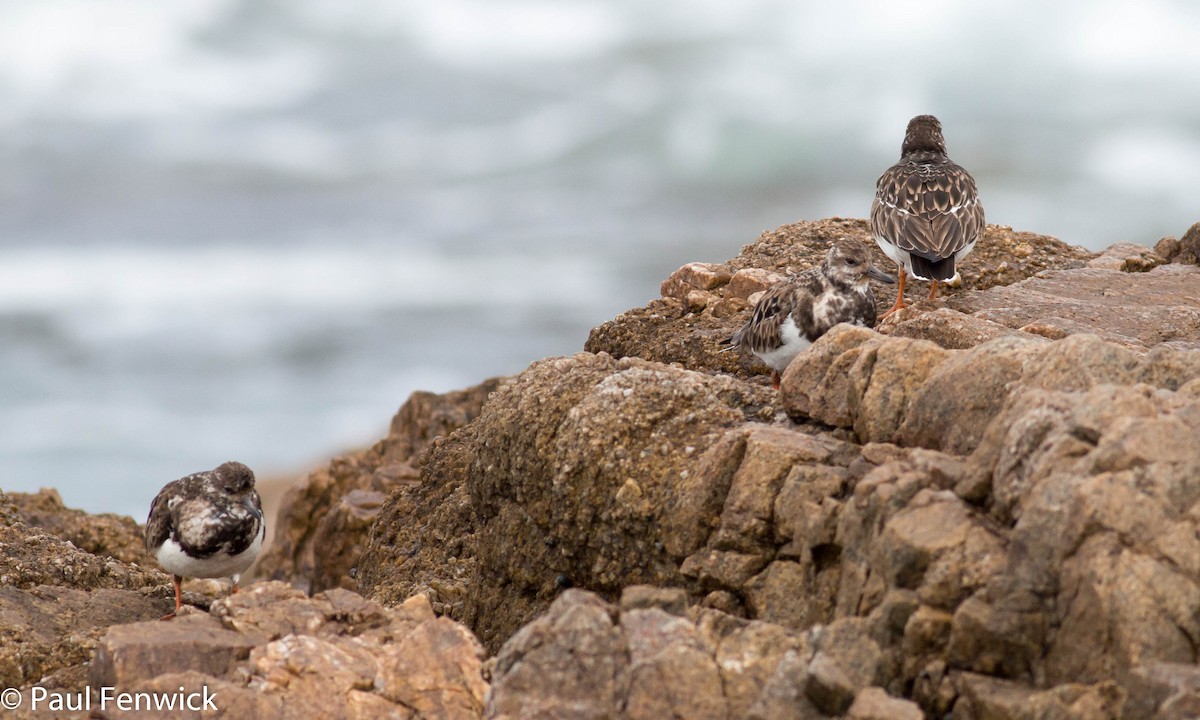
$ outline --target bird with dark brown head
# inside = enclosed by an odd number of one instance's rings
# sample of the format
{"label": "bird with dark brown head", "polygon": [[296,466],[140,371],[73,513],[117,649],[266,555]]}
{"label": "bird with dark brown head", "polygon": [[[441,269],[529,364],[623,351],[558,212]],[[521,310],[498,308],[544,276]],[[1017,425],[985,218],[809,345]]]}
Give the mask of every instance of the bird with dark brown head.
{"label": "bird with dark brown head", "polygon": [[895,303],[885,317],[906,306],[904,295],[906,274],[931,283],[930,299],[936,297],[938,283],[954,280],[958,273],[955,265],[972,251],[984,228],[985,218],[974,179],[966,170],[949,159],[940,122],[933,115],[921,115],[910,119],[902,145],[900,161],[887,170],[877,181],[877,192],[871,208],[871,229],[876,243],[899,267],[898,295]]}
{"label": "bird with dark brown head", "polygon": [[174,610],[161,619],[170,619],[180,610],[182,602],[181,582],[185,578],[233,578],[233,591],[237,592],[239,576],[256,560],[265,538],[265,525],[260,498],[255,488],[255,477],[250,468],[239,462],[230,461],[212,470],[196,473],[168,483],[153,500],[145,531],[145,547],[171,575],[175,593]]}
{"label": "bird with dark brown head", "polygon": [[820,264],[781,280],[766,290],[743,327],[725,342],[728,346],[753,353],[772,369],[772,385],[778,389],[782,374],[793,359],[838,323],[849,323],[872,328],[877,322],[875,298],[869,287],[869,278],[890,283],[896,279],[873,266],[868,246],[858,240],[843,238],[834,241]]}

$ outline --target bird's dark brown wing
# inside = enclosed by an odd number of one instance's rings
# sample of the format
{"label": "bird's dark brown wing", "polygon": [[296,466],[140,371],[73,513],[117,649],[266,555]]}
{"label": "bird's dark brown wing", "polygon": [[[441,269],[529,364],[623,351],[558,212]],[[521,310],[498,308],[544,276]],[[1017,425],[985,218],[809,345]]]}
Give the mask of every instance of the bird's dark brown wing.
{"label": "bird's dark brown wing", "polygon": [[818,268],[813,268],[776,283],[768,289],[755,306],[752,317],[742,329],[731,338],[731,343],[756,352],[765,352],[777,349],[781,343],[781,326],[790,313],[799,308],[811,305],[812,299],[819,290]]}
{"label": "bird's dark brown wing", "polygon": [[890,241],[902,250],[929,258],[947,258],[978,239],[984,225],[984,213],[973,178],[965,169],[944,159],[926,161],[904,160],[891,167],[878,179],[876,196],[871,209],[872,230],[875,236]]}
{"label": "bird's dark brown wing", "polygon": [[167,540],[174,528],[172,514],[168,506],[169,497],[173,494],[172,485],[168,485],[153,499],[145,530],[145,548],[152,553]]}

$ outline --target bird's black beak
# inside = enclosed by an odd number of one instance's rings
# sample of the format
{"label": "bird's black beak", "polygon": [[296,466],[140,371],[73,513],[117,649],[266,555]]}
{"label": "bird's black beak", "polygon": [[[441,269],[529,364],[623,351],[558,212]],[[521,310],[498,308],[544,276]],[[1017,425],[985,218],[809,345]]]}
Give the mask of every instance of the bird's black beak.
{"label": "bird's black beak", "polygon": [[247,493],[239,503],[253,514],[261,519],[262,517],[262,512],[255,504],[251,495]]}
{"label": "bird's black beak", "polygon": [[885,283],[891,284],[895,284],[897,281],[896,277],[884,272],[873,266],[867,270],[868,276]]}

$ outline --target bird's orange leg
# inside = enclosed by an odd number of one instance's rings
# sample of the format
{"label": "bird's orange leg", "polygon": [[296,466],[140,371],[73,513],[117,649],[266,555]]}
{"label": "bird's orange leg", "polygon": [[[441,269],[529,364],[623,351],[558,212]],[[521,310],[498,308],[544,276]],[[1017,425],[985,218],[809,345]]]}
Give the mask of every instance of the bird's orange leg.
{"label": "bird's orange leg", "polygon": [[778,390],[780,389],[781,381],[781,375],[777,370],[772,370],[771,376],[773,389]]}
{"label": "bird's orange leg", "polygon": [[929,300],[935,300],[938,286],[938,282],[936,279],[931,281],[931,285],[929,297]]}
{"label": "bird's orange leg", "polygon": [[908,306],[904,301],[904,295],[906,275],[903,265],[900,265],[898,275],[898,293],[895,303],[880,319],[886,318],[899,310]]}
{"label": "bird's orange leg", "polygon": [[173,575],[173,585],[175,593],[175,606],[173,611],[160,618],[160,621],[165,621],[170,620],[175,617],[178,612],[181,608],[182,602],[181,585],[182,577],[178,575]]}

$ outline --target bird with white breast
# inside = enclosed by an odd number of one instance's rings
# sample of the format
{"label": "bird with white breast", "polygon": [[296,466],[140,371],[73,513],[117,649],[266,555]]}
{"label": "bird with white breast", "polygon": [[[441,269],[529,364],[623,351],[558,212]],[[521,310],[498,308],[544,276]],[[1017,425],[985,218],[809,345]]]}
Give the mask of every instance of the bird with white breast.
{"label": "bird with white breast", "polygon": [[161,619],[170,620],[182,607],[181,581],[185,578],[232,578],[232,591],[237,592],[239,578],[257,558],[265,539],[265,525],[260,498],[255,488],[255,477],[250,468],[239,462],[226,462],[212,470],[193,474],[168,483],[153,500],[145,531],[145,547],[172,576],[175,595],[175,609]]}

